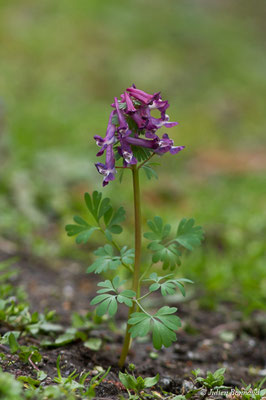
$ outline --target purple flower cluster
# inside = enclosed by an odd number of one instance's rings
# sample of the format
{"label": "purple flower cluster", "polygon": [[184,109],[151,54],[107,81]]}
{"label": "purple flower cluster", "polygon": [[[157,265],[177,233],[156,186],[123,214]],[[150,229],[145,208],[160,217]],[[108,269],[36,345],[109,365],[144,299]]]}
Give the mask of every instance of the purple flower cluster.
{"label": "purple flower cluster", "polygon": [[[137,164],[137,159],[134,155],[134,149],[140,148],[147,149],[156,154],[161,155],[169,151],[172,154],[176,154],[184,148],[184,146],[174,146],[173,141],[166,133],[160,138],[156,133],[159,128],[164,127],[169,128],[177,125],[177,122],[170,122],[166,111],[169,106],[168,101],[162,100],[159,92],[152,95],[138,89],[133,85],[122,94],[119,101],[116,97],[112,105],[113,109],[109,118],[106,134],[104,138],[97,135],[93,137],[100,149],[96,156],[101,156],[105,151],[106,157],[106,163],[95,163],[98,172],[104,176],[103,187],[111,181],[115,179],[115,153],[123,159],[123,165],[125,168],[131,165]],[[156,118],[151,115],[152,110],[158,110],[160,114],[160,118]]]}

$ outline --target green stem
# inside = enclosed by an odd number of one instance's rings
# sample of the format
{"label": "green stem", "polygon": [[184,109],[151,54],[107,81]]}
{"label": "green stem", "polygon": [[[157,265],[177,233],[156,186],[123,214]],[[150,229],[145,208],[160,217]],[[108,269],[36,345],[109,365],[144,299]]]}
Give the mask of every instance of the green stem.
{"label": "green stem", "polygon": [[147,292],[146,294],[135,300],[138,302],[142,300],[152,294],[152,292]]}
{"label": "green stem", "polygon": [[134,300],[137,305],[142,311],[144,313],[150,317],[154,320],[153,316],[146,311],[142,306],[136,298],[135,300]]}
{"label": "green stem", "polygon": [[[132,288],[136,293],[136,298],[140,297],[140,272],[141,250],[141,218],[140,195],[139,174],[137,166],[133,165],[132,168],[133,183],[134,203],[135,229],[135,260],[134,267]],[[127,324],[126,332],[123,346],[121,356],[119,362],[119,368],[123,367],[130,347],[131,341],[131,337],[129,331],[131,325]],[[132,306],[129,310],[128,319],[129,319],[131,314],[136,311],[136,303],[134,302]]]}
{"label": "green stem", "polygon": [[148,157],[150,158],[148,158],[139,165],[138,169],[142,168],[142,166],[146,164],[155,154],[156,153],[151,153],[153,154]]}

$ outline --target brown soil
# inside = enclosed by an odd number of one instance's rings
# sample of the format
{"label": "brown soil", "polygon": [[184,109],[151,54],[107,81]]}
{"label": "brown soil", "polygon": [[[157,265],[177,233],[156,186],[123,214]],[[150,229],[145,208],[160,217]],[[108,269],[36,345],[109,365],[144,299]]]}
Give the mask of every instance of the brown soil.
{"label": "brown soil", "polygon": [[[160,374],[160,380],[159,385],[165,390],[172,393],[180,394],[187,384],[192,369],[200,368],[205,374],[207,370],[213,371],[222,367],[226,367],[226,376],[225,385],[233,387],[241,387],[241,379],[248,383],[252,383],[262,379],[265,372],[265,327],[261,314],[257,313],[250,317],[244,319],[240,312],[228,304],[222,304],[217,311],[202,310],[198,308],[198,302],[196,298],[186,303],[178,303],[179,315],[183,322],[183,327],[178,333],[178,340],[171,348],[158,351],[158,359],[151,359],[150,354],[153,350],[151,343],[134,343],[127,361],[136,364],[136,374],[144,377]],[[20,271],[18,283],[24,286],[28,294],[33,311],[37,310],[43,312],[45,308],[55,309],[60,317],[60,322],[68,326],[72,310],[84,314],[89,308],[89,301],[95,294],[95,282],[92,277],[87,275],[77,263],[71,262],[58,263],[53,267],[45,265],[42,261],[23,255],[18,262]],[[103,338],[105,346],[99,351],[95,352],[85,348],[82,342],[78,342],[54,349],[40,349],[44,360],[37,366],[46,372],[51,379],[56,375],[56,361],[58,354],[61,354],[62,373],[67,375],[75,369],[79,372],[92,370],[97,366],[101,366],[105,369],[111,366],[111,371],[106,379],[97,390],[97,398],[118,399],[118,395],[124,392],[119,382],[117,363],[123,340],[121,331],[113,332],[107,331],[105,326],[91,333]],[[26,365],[19,361],[16,355],[7,354],[7,361],[2,361],[2,368],[16,376],[23,375],[30,375],[35,377],[33,369],[30,365]],[[126,309],[122,309],[116,319],[119,329],[126,314]],[[35,344],[36,338],[26,338],[24,343]],[[230,332],[232,336],[232,341],[228,341],[223,332]],[[0,333],[4,333],[5,329],[0,322]],[[4,253],[0,258],[7,258]]]}

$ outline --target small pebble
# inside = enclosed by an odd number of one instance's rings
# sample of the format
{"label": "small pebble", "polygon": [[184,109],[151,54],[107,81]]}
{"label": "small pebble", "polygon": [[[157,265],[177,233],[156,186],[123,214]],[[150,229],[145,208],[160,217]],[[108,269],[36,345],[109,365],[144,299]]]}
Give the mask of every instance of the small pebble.
{"label": "small pebble", "polygon": [[193,389],[193,385],[194,386],[192,382],[187,380],[184,380],[182,387],[183,391],[186,393]]}
{"label": "small pebble", "polygon": [[168,377],[164,377],[160,379],[160,384],[163,390],[164,390],[168,391],[171,387],[172,382],[172,378]]}

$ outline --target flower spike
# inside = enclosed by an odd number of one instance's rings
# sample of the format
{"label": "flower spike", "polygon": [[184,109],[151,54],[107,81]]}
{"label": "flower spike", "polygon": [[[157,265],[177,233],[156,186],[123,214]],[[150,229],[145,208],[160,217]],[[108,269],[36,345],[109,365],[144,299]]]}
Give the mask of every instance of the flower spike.
{"label": "flower spike", "polygon": [[[116,96],[112,105],[113,110],[110,114],[106,134],[104,138],[98,135],[94,136],[96,143],[100,148],[96,156],[101,156],[106,152],[106,159],[105,164],[101,163],[95,163],[96,167],[99,173],[104,176],[103,183],[103,187],[115,178],[116,171],[115,166],[115,159],[122,158],[124,168],[134,165],[138,163],[135,153],[139,148],[147,149],[151,152],[160,156],[168,152],[173,155],[183,150],[186,146],[174,146],[174,143],[165,132],[160,139],[157,132],[161,127],[170,128],[176,126],[178,122],[172,122],[166,112],[169,107],[168,100],[163,100],[159,92],[152,94],[147,93],[139,89],[138,90],[134,84],[122,93],[119,101]],[[159,111],[161,118],[156,118],[151,115],[154,109]]]}

